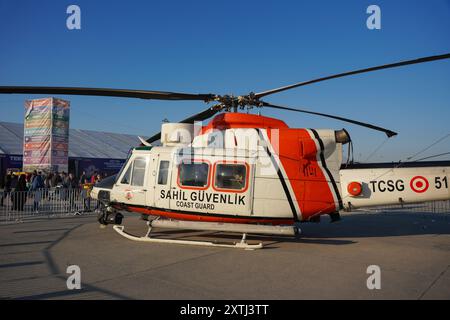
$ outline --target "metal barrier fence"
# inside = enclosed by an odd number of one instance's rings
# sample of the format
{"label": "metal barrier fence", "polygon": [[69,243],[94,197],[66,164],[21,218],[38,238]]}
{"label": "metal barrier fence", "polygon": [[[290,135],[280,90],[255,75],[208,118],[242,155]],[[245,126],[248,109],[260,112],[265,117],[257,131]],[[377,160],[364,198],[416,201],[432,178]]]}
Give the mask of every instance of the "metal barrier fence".
{"label": "metal barrier fence", "polygon": [[89,190],[83,189],[79,189],[51,188],[52,189],[41,189],[34,191],[12,191],[10,192],[0,191],[0,223],[22,222],[26,219],[41,217],[52,217],[69,215],[92,214],[98,211],[100,207],[100,203],[96,200],[90,198]]}
{"label": "metal barrier fence", "polygon": [[[52,189],[42,189],[35,191],[17,191],[5,192],[0,189],[0,223],[22,222],[27,219],[41,217],[57,217],[69,215],[88,214],[95,214],[100,208],[100,203],[96,200],[90,198],[89,190],[81,189],[50,188]],[[378,212],[409,212],[432,213],[450,213],[450,200],[444,201],[435,201],[426,203],[382,206],[360,209],[357,211]]]}
{"label": "metal barrier fence", "polygon": [[450,213],[450,200],[446,200],[442,201],[432,201],[423,203],[409,204],[388,205],[382,206],[371,207],[360,209],[357,211],[380,212],[406,212],[429,213]]}

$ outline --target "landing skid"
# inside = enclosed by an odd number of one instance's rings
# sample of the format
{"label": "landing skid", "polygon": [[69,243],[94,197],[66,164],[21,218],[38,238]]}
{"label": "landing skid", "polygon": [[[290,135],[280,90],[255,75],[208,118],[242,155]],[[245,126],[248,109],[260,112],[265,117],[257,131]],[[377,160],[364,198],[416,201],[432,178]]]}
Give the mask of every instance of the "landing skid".
{"label": "landing skid", "polygon": [[152,229],[150,223],[148,223],[149,229],[146,234],[146,235],[142,237],[136,236],[124,231],[124,226],[118,225],[114,225],[113,228],[117,233],[126,238],[130,240],[143,242],[164,243],[187,245],[205,246],[212,247],[233,248],[249,250],[261,249],[263,247],[262,243],[254,244],[248,244],[246,241],[246,234],[244,233],[240,242],[237,242],[232,244],[218,243],[206,241],[183,240],[171,239],[167,239],[155,238],[150,236],[151,230]]}

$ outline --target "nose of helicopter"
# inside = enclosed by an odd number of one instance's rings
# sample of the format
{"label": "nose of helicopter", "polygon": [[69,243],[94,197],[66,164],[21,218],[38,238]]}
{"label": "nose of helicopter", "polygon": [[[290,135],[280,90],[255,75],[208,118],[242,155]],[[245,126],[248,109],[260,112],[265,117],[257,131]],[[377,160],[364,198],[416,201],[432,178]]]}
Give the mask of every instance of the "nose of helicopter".
{"label": "nose of helicopter", "polygon": [[109,202],[110,198],[110,192],[112,189],[117,177],[117,175],[112,175],[96,183],[93,188],[91,192],[91,198],[96,200]]}

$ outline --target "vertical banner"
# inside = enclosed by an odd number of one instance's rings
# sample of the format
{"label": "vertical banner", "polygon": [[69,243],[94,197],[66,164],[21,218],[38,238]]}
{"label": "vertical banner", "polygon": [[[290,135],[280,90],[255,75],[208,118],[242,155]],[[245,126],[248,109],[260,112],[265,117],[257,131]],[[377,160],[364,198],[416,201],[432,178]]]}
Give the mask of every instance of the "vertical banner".
{"label": "vertical banner", "polygon": [[68,172],[68,161],[69,139],[69,134],[70,102],[61,99],[53,98],[52,119],[52,128],[51,147],[52,151],[51,162],[53,171],[63,172]]}
{"label": "vertical banner", "polygon": [[34,170],[49,170],[51,166],[51,138],[52,116],[52,98],[44,98],[46,99],[26,100],[25,105],[24,134],[23,159],[23,171],[30,172]]}
{"label": "vertical banner", "polygon": [[23,159],[23,169],[26,173],[35,170],[39,170],[47,172],[51,171],[68,172],[68,154],[69,132],[69,111],[70,103],[64,100],[53,98],[43,98],[45,99],[26,100],[25,105],[24,134]]}

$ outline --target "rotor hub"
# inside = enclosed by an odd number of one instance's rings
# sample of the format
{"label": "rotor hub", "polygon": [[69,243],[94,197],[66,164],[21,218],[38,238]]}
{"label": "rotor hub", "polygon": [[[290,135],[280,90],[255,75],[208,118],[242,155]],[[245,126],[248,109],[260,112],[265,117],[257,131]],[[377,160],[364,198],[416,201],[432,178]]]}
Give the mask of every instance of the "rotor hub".
{"label": "rotor hub", "polygon": [[246,109],[251,109],[254,107],[263,107],[263,102],[258,99],[252,91],[247,95],[242,95],[238,96],[230,95],[216,96],[215,101],[219,102],[219,104],[213,107],[219,107],[225,111],[229,111],[234,110],[236,113],[237,109]]}

